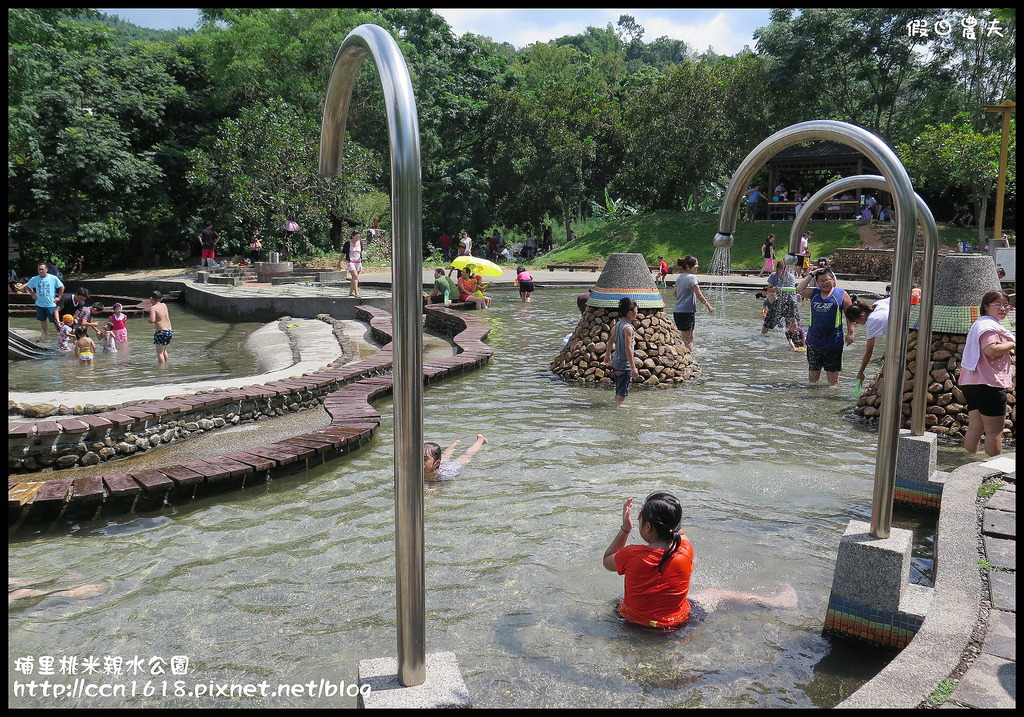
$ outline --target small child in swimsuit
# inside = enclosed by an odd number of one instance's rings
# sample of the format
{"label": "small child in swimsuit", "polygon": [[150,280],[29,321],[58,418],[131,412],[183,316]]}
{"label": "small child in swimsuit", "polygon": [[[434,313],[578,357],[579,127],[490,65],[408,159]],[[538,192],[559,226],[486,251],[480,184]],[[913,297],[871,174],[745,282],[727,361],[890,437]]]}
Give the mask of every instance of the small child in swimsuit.
{"label": "small child in swimsuit", "polygon": [[74,321],[73,316],[69,314],[62,315],[62,322],[58,332],[58,350],[62,352],[69,352],[72,350],[74,331],[73,325]]}
{"label": "small child in swimsuit", "polygon": [[117,349],[115,345],[115,340],[113,324],[109,321],[104,324],[104,328],[99,335],[103,342],[103,352],[117,352]]}
{"label": "small child in swimsuit", "polygon": [[123,313],[123,306],[119,303],[115,303],[112,308],[113,312],[109,319],[113,327],[113,337],[115,342],[120,343],[127,343],[127,332],[126,325],[127,315]]}
{"label": "small child in swimsuit", "polygon": [[81,362],[92,365],[96,346],[93,340],[89,338],[85,327],[80,327],[75,330],[76,341],[75,342],[75,353]]}
{"label": "small child in swimsuit", "polygon": [[441,448],[438,443],[428,442],[424,444],[424,476],[426,481],[442,481],[451,480],[458,476],[462,466],[468,464],[472,458],[488,441],[482,434],[477,434],[476,439],[463,455],[452,460],[452,456],[456,447],[460,442],[459,440],[454,441],[442,452]]}

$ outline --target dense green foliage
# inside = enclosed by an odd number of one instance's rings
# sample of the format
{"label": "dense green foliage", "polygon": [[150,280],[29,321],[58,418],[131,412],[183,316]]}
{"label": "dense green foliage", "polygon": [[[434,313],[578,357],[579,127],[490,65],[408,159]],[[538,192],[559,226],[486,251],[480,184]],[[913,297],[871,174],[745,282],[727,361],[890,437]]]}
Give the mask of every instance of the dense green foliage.
{"label": "dense green foliage", "polygon": [[[388,224],[389,152],[380,84],[370,64],[358,74],[348,120],[344,176],[327,182],[316,175],[320,125],[326,85],[338,47],[359,23],[378,23],[395,36],[407,59],[417,99],[422,158],[424,243],[430,245],[443,232],[481,237],[497,226],[511,239],[551,223],[561,244],[570,225],[582,227],[595,210],[604,217],[639,210],[625,235],[610,221],[612,234],[580,243],[573,255],[610,253],[640,243],[678,255],[669,217],[683,210],[693,226],[711,225],[730,172],[764,137],[797,121],[824,117],[852,122],[879,134],[900,151],[918,190],[943,221],[959,201],[975,202],[975,215],[991,214],[999,118],[982,118],[980,105],[1015,98],[1015,16],[1001,16],[1002,36],[979,29],[975,41],[958,32],[911,38],[906,23],[919,18],[948,21],[955,29],[989,11],[854,8],[774,10],[771,23],[757,32],[757,48],[730,57],[698,52],[667,36],[649,40],[633,18],[520,49],[470,34],[457,37],[442,17],[428,9],[204,9],[199,30],[152,32],[90,10],[12,8],[9,14],[9,236],[20,243],[27,263],[48,255],[64,264],[81,251],[93,268],[152,263],[154,258],[194,240],[202,221],[212,220],[228,246],[240,251],[249,226],[260,225],[270,241],[285,239],[277,229],[285,219],[298,221],[303,230],[291,238],[293,251],[310,255],[336,251],[340,225]],[[1015,224],[1015,162],[1013,149],[1004,227]]]}

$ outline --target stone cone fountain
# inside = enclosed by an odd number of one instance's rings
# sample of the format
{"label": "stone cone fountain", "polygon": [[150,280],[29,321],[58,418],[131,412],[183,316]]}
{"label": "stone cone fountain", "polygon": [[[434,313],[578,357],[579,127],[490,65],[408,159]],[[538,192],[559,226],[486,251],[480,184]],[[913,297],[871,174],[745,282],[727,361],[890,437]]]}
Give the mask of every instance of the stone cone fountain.
{"label": "stone cone fountain", "polygon": [[[933,314],[930,372],[928,382],[925,422],[926,431],[961,440],[969,420],[963,395],[957,384],[967,332],[980,314],[979,304],[985,292],[1001,289],[992,257],[980,255],[948,254],[937,269]],[[915,380],[919,310],[916,305],[911,311],[906,362],[903,374],[902,427],[910,427],[912,393]],[[883,370],[879,371],[861,394],[854,412],[869,419],[879,416]],[[1015,420],[1015,387],[1007,391],[1007,429],[1014,434]],[[1008,318],[1004,323],[1009,329],[1011,325]],[[1015,385],[1015,358],[1013,358],[1014,380]]]}
{"label": "stone cone fountain", "polygon": [[691,353],[685,348],[670,316],[666,314],[664,302],[643,256],[630,253],[617,253],[610,256],[596,284],[591,290],[586,308],[575,330],[566,344],[551,363],[551,370],[565,380],[587,383],[613,383],[612,368],[602,361],[608,339],[619,317],[618,306],[620,298],[627,296],[637,301],[639,311],[634,327],[636,333],[635,356],[638,361],[639,379],[633,382],[646,385],[677,384],[697,377],[702,373]]}

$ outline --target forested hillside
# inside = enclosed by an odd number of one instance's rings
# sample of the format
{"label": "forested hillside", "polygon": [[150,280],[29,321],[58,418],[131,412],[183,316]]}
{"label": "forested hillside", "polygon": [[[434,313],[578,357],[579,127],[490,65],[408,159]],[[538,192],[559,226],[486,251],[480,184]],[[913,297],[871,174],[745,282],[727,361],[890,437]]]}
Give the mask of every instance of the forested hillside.
{"label": "forested hillside", "polygon": [[[466,229],[476,237],[496,226],[513,235],[553,224],[560,242],[571,222],[627,206],[641,212],[686,209],[715,211],[730,173],[761,139],[795,122],[823,118],[852,122],[880,135],[901,153],[919,191],[943,220],[960,201],[981,204],[994,195],[1000,118],[982,115],[981,105],[1015,98],[1015,15],[981,10],[928,11],[929,22],[941,20],[958,29],[976,20],[975,40],[962,33],[915,35],[907,29],[927,13],[919,9],[785,9],[773,11],[771,23],[757,32],[755,47],[731,57],[696,52],[681,41],[648,37],[632,18],[520,49],[469,34],[457,37],[441,16],[427,9],[205,9],[199,30],[153,32],[85,10],[9,8],[9,234],[28,259],[50,255],[65,263],[81,251],[95,268],[123,266],[192,242],[202,222],[213,221],[230,248],[240,252],[248,226],[259,225],[271,237],[286,218],[303,226],[293,238],[295,253],[313,255],[330,251],[331,220],[358,226],[390,222],[387,134],[378,81],[369,65],[359,73],[348,123],[344,178],[330,181],[317,177],[320,124],[327,79],[343,37],[360,23],[378,23],[396,36],[410,67],[419,110],[425,241]],[[1005,226],[1015,226],[1015,165],[1011,160]]]}

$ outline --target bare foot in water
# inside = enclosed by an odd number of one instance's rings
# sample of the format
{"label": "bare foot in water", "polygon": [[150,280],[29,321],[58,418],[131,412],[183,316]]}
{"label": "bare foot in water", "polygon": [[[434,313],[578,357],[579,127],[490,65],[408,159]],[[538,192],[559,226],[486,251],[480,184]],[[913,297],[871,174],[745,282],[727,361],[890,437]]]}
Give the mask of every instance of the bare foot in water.
{"label": "bare foot in water", "polygon": [[477,442],[479,442],[482,444],[487,444],[488,440],[483,436],[483,434],[478,433],[477,436]]}
{"label": "bare foot in water", "polygon": [[108,584],[102,581],[92,581],[68,588],[61,588],[44,590],[29,588],[21,588],[9,592],[9,605],[21,599],[50,596],[65,597],[81,599],[103,595],[109,588]]}
{"label": "bare foot in water", "polygon": [[767,599],[765,604],[769,606],[784,609],[796,609],[798,605],[798,597],[794,587],[787,583],[784,583],[780,591],[775,596]]}

